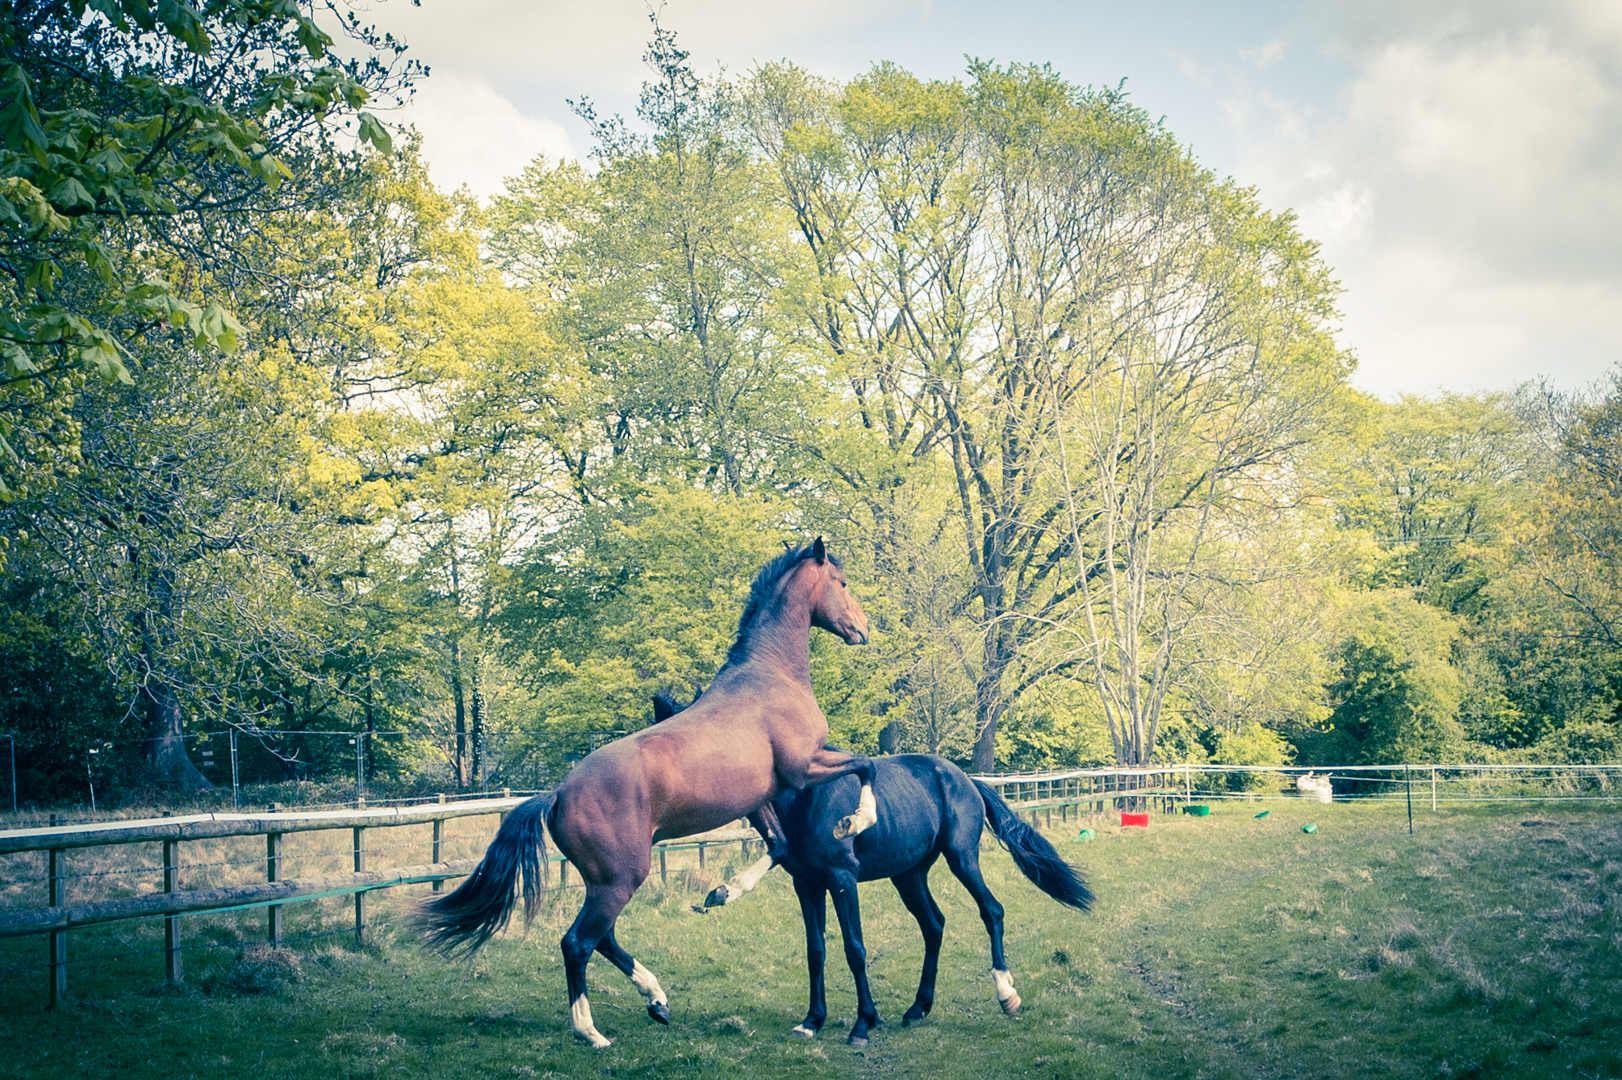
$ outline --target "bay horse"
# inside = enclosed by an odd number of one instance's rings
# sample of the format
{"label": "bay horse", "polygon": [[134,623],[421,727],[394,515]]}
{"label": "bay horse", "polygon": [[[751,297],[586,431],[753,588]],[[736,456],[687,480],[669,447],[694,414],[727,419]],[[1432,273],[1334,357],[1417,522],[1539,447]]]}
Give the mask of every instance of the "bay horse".
{"label": "bay horse", "polygon": [[[1078,873],[1039,832],[1018,818],[991,786],[970,778],[950,761],[933,755],[909,754],[874,758],[878,825],[856,836],[838,839],[827,826],[857,805],[860,795],[852,778],[778,795],[775,805],[787,852],[777,859],[768,854],[738,878],[751,888],[776,861],[791,874],[806,932],[810,993],[808,1014],[792,1033],[809,1039],[818,1033],[827,1017],[824,978],[827,895],[831,893],[858,999],[857,1017],[846,1041],[855,1046],[867,1045],[869,1030],[881,1023],[868,981],[857,882],[889,878],[920,927],[926,947],[917,997],[902,1019],[905,1026],[922,1020],[932,1008],[945,920],[928,887],[928,873],[941,856],[975,901],[990,939],[993,982],[1001,1007],[1011,1016],[1021,1005],[1004,955],[1002,906],[985,883],[977,860],[983,825],[988,824],[1023,874],[1052,899],[1086,912],[1095,898]],[[735,881],[713,891],[706,905],[725,904],[741,895]],[[656,714],[670,706],[656,702]]]}
{"label": "bay horse", "polygon": [[554,791],[531,798],[509,812],[476,869],[455,891],[419,903],[413,917],[431,947],[448,954],[472,955],[509,921],[520,879],[526,925],[534,916],[543,886],[544,823],[559,851],[576,867],[585,886],[585,901],[561,943],[574,1033],[596,1048],[611,1045],[593,1024],[584,975],[594,949],[628,976],[644,998],[651,1019],[669,1024],[668,1000],[656,977],[615,942],[615,920],[650,871],[652,842],[705,832],[752,814],[757,824],[775,825],[768,804],[782,793],[848,776],[860,781],[861,793],[850,814],[831,827],[851,836],[875,823],[872,760],[825,747],[829,726],[813,695],[809,671],[809,638],[813,626],[832,632],[851,645],[868,642],[868,622],[840,566],[819,537],[809,547],[788,549],[763,567],[754,580],[734,643],[713,682],[679,717],[604,745],[579,762]]}

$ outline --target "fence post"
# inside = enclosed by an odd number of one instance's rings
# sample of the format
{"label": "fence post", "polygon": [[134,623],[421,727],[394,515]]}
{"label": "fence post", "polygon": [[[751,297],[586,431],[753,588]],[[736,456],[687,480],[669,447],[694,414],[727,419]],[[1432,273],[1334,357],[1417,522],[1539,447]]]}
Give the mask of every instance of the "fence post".
{"label": "fence post", "polygon": [[[443,819],[436,819],[432,824],[431,862],[436,864],[442,861]],[[442,892],[444,888],[444,879],[437,879],[431,883],[431,892]],[[447,804],[447,796],[443,793],[439,793],[437,802],[441,805]]]}
{"label": "fence post", "polygon": [[659,847],[659,866],[661,877],[661,882],[665,884],[668,880],[666,853],[665,847]]}
{"label": "fence post", "polygon": [[[67,991],[67,956],[65,931],[52,931],[49,936],[49,1006],[54,1009],[64,1004]],[[65,885],[63,875],[63,861],[65,853],[63,849],[49,849],[48,890],[49,906],[56,907],[65,904]],[[50,820],[52,827],[57,824],[56,814],[52,814]]]}
{"label": "fence post", "polygon": [[[167,982],[177,984],[183,980],[183,955],[180,942],[180,915],[167,913],[164,920],[165,934],[165,969]],[[171,894],[178,891],[178,840],[166,839],[162,841],[164,881],[164,891]]]}
{"label": "fence post", "polygon": [[[280,847],[281,833],[266,833],[267,882],[274,882],[280,879]],[[271,948],[281,948],[283,941],[283,922],[281,905],[272,904],[267,907],[267,939]]]}
{"label": "fence post", "polygon": [[705,843],[701,841],[698,845],[698,853],[699,869],[704,870],[706,866],[706,848]]}
{"label": "fence post", "polygon": [[1431,773],[1431,784],[1432,806],[1433,813],[1437,811],[1437,769],[1432,766]]}
{"label": "fence post", "polygon": [[[363,945],[366,922],[366,906],[367,892],[358,890],[355,894],[355,909],[354,924],[356,947]],[[364,843],[365,828],[361,827],[353,827],[354,871],[361,874],[366,868],[366,861]]]}

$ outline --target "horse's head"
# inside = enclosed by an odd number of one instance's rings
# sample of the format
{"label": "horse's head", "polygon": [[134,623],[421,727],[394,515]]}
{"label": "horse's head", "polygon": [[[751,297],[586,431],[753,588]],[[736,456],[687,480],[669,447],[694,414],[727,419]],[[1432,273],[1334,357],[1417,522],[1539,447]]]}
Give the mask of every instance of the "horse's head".
{"label": "horse's head", "polygon": [[854,594],[849,589],[845,574],[834,558],[827,553],[822,537],[818,537],[812,546],[809,558],[803,562],[800,573],[806,575],[810,584],[812,625],[833,632],[852,645],[868,643],[869,622]]}

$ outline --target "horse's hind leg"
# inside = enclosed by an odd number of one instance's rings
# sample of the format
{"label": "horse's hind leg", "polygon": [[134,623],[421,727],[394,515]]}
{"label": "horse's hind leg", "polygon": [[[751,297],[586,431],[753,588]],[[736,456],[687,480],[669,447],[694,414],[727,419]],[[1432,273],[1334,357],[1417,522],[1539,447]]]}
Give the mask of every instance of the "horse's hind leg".
{"label": "horse's hind leg", "polygon": [[979,867],[977,847],[960,848],[953,846],[944,853],[949,867],[975,900],[990,938],[993,975],[997,997],[1005,1013],[1011,1015],[1017,1011],[1021,1003],[1005,960],[1003,941],[1003,908],[985,884]]}
{"label": "horse's hind leg", "polygon": [[924,940],[925,954],[917,995],[914,1003],[903,1016],[903,1026],[921,1021],[932,1009],[937,975],[939,955],[943,939],[944,917],[929,891],[927,879],[930,866],[926,863],[892,879],[903,903],[917,921]]}
{"label": "horse's hind leg", "polygon": [[668,1000],[656,976],[618,945],[612,929],[598,941],[597,951],[628,976],[645,999],[648,1015],[661,1024],[669,1025]]}
{"label": "horse's hind leg", "polygon": [[570,1006],[571,1024],[576,1035],[597,1048],[607,1047],[612,1042],[599,1033],[593,1023],[586,988],[586,969],[591,955],[605,936],[611,935],[614,923],[636,886],[629,882],[587,886],[585,902],[570,928],[561,941]]}

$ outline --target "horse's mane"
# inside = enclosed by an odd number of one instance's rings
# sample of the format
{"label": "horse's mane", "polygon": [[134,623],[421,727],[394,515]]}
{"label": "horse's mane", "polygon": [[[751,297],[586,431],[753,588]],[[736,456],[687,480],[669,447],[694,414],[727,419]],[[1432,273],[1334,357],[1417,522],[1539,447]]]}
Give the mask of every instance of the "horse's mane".
{"label": "horse's mane", "polygon": [[[801,562],[812,557],[813,545],[790,547],[763,566],[753,581],[750,594],[740,618],[735,643],[729,648],[726,663],[741,662],[746,658],[754,624],[765,610],[779,582]],[[831,553],[825,551],[825,557],[837,568],[843,568],[840,560]]]}

